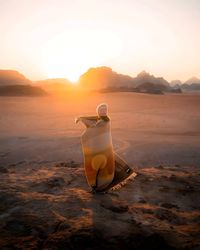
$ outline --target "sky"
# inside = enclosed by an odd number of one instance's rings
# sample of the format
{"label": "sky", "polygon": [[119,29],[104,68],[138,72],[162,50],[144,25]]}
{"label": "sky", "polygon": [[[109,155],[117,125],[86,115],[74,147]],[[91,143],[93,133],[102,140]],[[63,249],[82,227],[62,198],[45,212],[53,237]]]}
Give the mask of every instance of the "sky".
{"label": "sky", "polygon": [[89,67],[110,66],[114,71],[132,76],[136,76],[140,72],[144,70],[156,76],[161,76],[169,81],[177,79],[184,81],[193,76],[200,77],[200,0],[90,0],[0,0],[0,69],[12,69],[17,70],[32,80],[64,77],[75,82]]}

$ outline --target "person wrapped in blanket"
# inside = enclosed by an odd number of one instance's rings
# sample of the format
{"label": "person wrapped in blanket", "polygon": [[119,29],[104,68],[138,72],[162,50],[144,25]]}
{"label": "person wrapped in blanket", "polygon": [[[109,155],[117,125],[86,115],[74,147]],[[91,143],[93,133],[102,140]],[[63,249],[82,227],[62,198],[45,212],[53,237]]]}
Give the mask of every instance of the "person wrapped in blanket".
{"label": "person wrapped in blanket", "polygon": [[[96,107],[97,116],[82,116],[75,119],[76,124],[80,121],[85,125],[86,129],[81,136],[81,140],[84,159],[85,174],[89,185],[92,189],[93,192],[102,192],[107,190],[116,183],[123,179],[127,176],[129,176],[132,170],[128,166],[118,155],[114,153],[113,148],[111,132],[111,125],[110,119],[108,116],[108,106],[105,102]],[[120,178],[115,178],[120,172]]]}

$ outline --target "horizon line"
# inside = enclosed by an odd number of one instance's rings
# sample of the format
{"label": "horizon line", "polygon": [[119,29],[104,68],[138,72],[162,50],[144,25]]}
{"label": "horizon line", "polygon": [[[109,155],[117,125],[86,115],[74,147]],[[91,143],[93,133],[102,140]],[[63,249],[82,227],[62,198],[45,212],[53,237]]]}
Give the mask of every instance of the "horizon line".
{"label": "horizon line", "polygon": [[167,79],[163,76],[156,76],[153,74],[145,70],[141,70],[136,76],[132,76],[132,75],[121,72],[118,72],[114,70],[111,67],[104,65],[101,66],[93,67],[92,66],[88,68],[85,72],[80,75],[78,80],[76,81],[72,81],[70,80],[66,77],[60,77],[58,76],[50,78],[42,78],[37,80],[33,80],[30,78],[25,75],[27,74],[22,73],[23,69],[22,71],[17,69],[5,68],[0,68],[0,70],[11,71],[15,71],[23,75],[24,77],[32,82],[35,82],[49,80],[54,80],[59,79],[66,80],[70,83],[78,83],[81,76],[87,72],[91,69],[104,68],[109,68],[114,72],[118,74],[125,75],[123,76],[128,76],[132,78],[136,78],[140,73],[145,72],[151,76],[153,76],[157,78],[162,78],[168,82],[169,83],[171,83],[173,81],[180,81],[182,85],[183,84],[187,81],[193,78],[196,78],[200,80],[200,78],[195,75],[194,75],[190,77],[186,79],[188,80],[183,81],[177,78],[170,81],[166,80]]}

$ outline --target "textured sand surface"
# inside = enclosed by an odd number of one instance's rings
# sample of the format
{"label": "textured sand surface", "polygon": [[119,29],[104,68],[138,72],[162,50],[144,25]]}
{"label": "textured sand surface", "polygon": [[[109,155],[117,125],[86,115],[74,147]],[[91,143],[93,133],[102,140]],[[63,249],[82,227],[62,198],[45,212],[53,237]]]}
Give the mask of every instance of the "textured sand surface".
{"label": "textured sand surface", "polygon": [[[99,94],[80,96],[76,94],[72,96],[33,98],[0,98],[0,249],[8,250],[13,249],[116,249],[157,249],[170,249],[195,250],[200,249],[200,148],[200,95],[150,95],[130,93],[115,93],[113,94]],[[107,102],[110,107],[110,114],[112,121],[112,132],[114,148],[137,172],[137,177],[118,190],[110,191],[106,195],[90,193],[84,174],[80,141],[80,135],[83,130],[83,126],[74,124],[74,117],[80,115],[93,115],[96,105],[101,102]]]}
{"label": "textured sand surface", "polygon": [[91,194],[87,185],[82,166],[70,163],[48,164],[34,164],[28,165],[23,163],[5,168],[1,168],[0,183],[0,249],[154,249],[158,250],[163,249],[200,249],[200,199],[199,195],[200,189],[200,172],[193,167],[182,167],[178,166],[168,167],[154,167],[144,168],[140,170],[134,180],[128,182],[125,186],[118,190],[110,191],[106,194]]}

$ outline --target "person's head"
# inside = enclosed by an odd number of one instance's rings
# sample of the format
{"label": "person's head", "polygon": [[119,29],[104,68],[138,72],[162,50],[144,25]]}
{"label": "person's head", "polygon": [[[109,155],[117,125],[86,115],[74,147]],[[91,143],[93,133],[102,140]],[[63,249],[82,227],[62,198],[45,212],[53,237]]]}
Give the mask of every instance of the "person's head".
{"label": "person's head", "polygon": [[96,111],[99,117],[100,116],[107,116],[108,114],[108,105],[106,103],[102,103],[98,105],[96,109]]}

